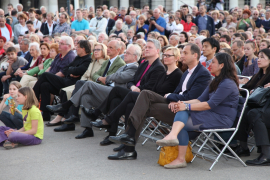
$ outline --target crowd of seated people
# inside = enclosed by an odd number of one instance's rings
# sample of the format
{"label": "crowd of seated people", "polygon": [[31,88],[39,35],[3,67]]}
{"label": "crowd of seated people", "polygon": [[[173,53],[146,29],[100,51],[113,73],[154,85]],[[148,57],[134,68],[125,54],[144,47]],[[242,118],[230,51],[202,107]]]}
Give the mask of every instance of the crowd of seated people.
{"label": "crowd of seated people", "polygon": [[[78,139],[94,137],[94,127],[107,129],[105,137],[100,143],[101,147],[117,143],[122,144],[113,150],[118,153],[107,156],[111,160],[137,159],[138,155],[135,148],[147,117],[153,117],[157,120],[172,126],[170,133],[164,138],[156,142],[159,146],[178,146],[179,154],[175,160],[163,167],[168,168],[177,168],[186,167],[185,156],[189,139],[189,132],[213,128],[231,128],[235,122],[239,97],[239,87],[245,88],[251,93],[258,87],[270,87],[270,23],[270,5],[266,6],[264,12],[259,2],[258,8],[246,6],[244,10],[238,7],[232,8],[229,12],[222,9],[215,10],[199,3],[189,12],[188,5],[183,5],[176,12],[168,11],[161,5],[151,11],[146,4],[142,9],[127,11],[126,7],[117,8],[104,6],[96,6],[96,18],[86,10],[71,8],[70,14],[61,7],[61,14],[48,12],[42,8],[42,17],[39,10],[32,8],[25,12],[19,3],[16,10],[11,3],[7,5],[11,11],[5,14],[4,10],[0,9],[0,96],[2,100],[0,107],[0,120],[6,125],[0,128],[0,144],[9,149],[17,147],[19,143],[25,145],[34,145],[42,143],[44,129],[43,120],[47,127],[54,127],[55,132],[75,131],[76,122],[85,129],[74,138]],[[257,159],[245,161],[249,165],[270,165],[270,124],[267,120],[269,106],[259,120],[254,120],[257,114],[261,113],[261,109],[247,106],[238,131],[234,139],[237,144],[234,149],[238,156],[250,156],[247,140],[250,130],[254,133],[256,145],[260,154]],[[125,132],[117,137],[118,125],[121,116],[125,126]],[[3,110],[6,106],[10,106],[10,113]],[[60,103],[53,104],[56,98],[60,98]],[[15,113],[11,108],[15,107]]]}

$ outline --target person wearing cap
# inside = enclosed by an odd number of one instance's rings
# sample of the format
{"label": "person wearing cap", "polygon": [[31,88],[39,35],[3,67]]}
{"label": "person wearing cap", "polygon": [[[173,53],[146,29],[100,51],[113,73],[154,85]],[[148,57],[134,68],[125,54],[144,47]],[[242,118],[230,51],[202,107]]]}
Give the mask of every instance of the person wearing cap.
{"label": "person wearing cap", "polygon": [[237,30],[241,30],[242,28],[242,30],[247,31],[248,28],[251,27],[253,28],[251,29],[255,29],[256,26],[254,21],[253,20],[249,18],[251,14],[251,11],[247,9],[243,11],[243,14],[242,19],[239,20],[236,27]]}

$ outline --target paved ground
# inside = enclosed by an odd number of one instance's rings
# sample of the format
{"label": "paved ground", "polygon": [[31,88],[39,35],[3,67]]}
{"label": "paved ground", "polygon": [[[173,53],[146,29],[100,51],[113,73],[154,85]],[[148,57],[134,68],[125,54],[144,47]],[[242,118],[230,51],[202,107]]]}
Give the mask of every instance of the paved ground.
{"label": "paved ground", "polygon": [[[157,164],[159,154],[154,143],[149,141],[145,146],[137,145],[138,160],[114,161],[107,160],[107,156],[114,153],[112,149],[118,145],[112,145],[104,147],[98,144],[108,133],[94,129],[95,137],[78,140],[73,138],[84,130],[77,124],[75,131],[65,132],[60,133],[54,132],[52,127],[45,127],[45,133],[44,140],[41,145],[25,147],[20,147],[10,150],[6,150],[0,146],[0,180],[11,179],[29,180],[36,179],[64,180],[97,179],[108,180],[145,179],[196,179],[222,179],[220,180],[237,179],[252,180],[257,179],[264,180],[269,179],[270,171],[269,167],[243,167],[240,163],[233,160],[227,161],[223,159],[214,167],[213,171],[207,171],[211,164],[210,162],[198,158],[192,163],[188,164],[188,168],[169,170],[165,169]],[[254,151],[251,156],[247,158],[242,158],[245,160],[254,158],[259,155]]]}

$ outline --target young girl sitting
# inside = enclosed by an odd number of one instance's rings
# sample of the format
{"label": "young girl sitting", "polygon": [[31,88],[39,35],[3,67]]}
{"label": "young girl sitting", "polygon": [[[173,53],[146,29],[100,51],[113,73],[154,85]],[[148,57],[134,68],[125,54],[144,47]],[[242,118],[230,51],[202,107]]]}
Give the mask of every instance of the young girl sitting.
{"label": "young girl sitting", "polygon": [[253,41],[248,40],[245,44],[244,47],[245,56],[246,56],[242,73],[243,76],[252,76],[258,72],[259,70],[257,60],[259,59],[256,57],[257,53],[257,46],[255,42]]}
{"label": "young girl sitting", "polygon": [[38,102],[34,93],[32,89],[28,87],[24,87],[20,89],[19,90],[17,100],[18,103],[23,105],[22,115],[23,117],[24,124],[22,128],[18,130],[15,130],[4,126],[0,127],[0,145],[3,144],[3,146],[7,149],[11,149],[17,147],[19,143],[23,145],[36,145],[41,143],[43,138],[44,131],[44,127],[43,120],[40,110],[38,108]]}
{"label": "young girl sitting", "polygon": [[[16,100],[18,93],[19,88],[21,88],[21,84],[17,81],[12,81],[9,86],[9,94],[5,94],[1,103],[0,104],[0,121],[1,121],[8,127],[14,129],[19,129],[23,127],[22,110],[23,105],[18,104],[18,103]],[[12,111],[10,110],[9,110],[10,112],[3,111],[3,110],[5,107],[10,105],[9,102],[11,101],[14,100],[15,102],[15,111],[14,115],[10,113]]]}

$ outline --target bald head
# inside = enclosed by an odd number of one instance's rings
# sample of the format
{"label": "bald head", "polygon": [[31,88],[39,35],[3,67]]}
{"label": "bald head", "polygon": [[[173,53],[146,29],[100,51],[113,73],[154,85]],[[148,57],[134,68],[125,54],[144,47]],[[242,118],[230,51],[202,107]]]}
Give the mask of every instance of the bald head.
{"label": "bald head", "polygon": [[153,12],[153,17],[154,15],[155,19],[158,19],[160,16],[160,12],[161,12],[159,8],[155,8]]}
{"label": "bald head", "polygon": [[2,9],[0,9],[0,16],[4,16],[4,10]]}

